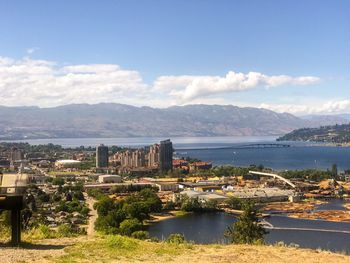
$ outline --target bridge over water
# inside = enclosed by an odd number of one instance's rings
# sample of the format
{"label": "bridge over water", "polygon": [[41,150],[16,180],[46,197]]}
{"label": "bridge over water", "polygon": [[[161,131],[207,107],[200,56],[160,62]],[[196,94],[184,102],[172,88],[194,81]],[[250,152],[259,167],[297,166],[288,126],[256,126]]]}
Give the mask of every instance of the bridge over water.
{"label": "bridge over water", "polygon": [[225,146],[213,147],[209,147],[189,148],[176,148],[175,151],[179,151],[180,150],[184,151],[189,150],[214,150],[233,149],[246,149],[273,148],[287,148],[292,146],[288,144],[268,143],[255,143],[253,144],[247,144],[239,145]]}

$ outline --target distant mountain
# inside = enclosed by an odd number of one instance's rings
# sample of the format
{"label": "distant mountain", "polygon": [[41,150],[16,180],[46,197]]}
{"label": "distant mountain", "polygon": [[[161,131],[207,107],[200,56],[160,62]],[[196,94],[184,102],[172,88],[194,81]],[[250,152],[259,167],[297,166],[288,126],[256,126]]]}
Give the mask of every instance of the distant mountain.
{"label": "distant mountain", "polygon": [[310,115],[302,116],[301,118],[305,120],[307,120],[316,125],[318,123],[323,123],[323,125],[328,125],[345,124],[349,123],[350,119],[350,114],[339,114],[337,115]]}
{"label": "distant mountain", "polygon": [[282,141],[305,141],[326,142],[333,143],[346,144],[350,143],[350,124],[344,124],[342,125],[324,126],[317,128],[308,128],[298,129],[291,132],[283,136],[278,138],[277,140]]}
{"label": "distant mountain", "polygon": [[339,115],[335,115],[337,116],[347,120],[348,121],[350,121],[350,114],[337,114]]}
{"label": "distant mountain", "polygon": [[169,136],[242,136],[253,135],[257,136],[268,135],[280,135],[302,127],[315,127],[321,125],[333,124],[333,120],[321,119],[313,120],[303,119],[287,113],[277,113],[266,109],[250,108],[242,108],[230,105],[225,106],[217,105],[198,105],[176,106],[163,109],[147,107],[136,107],[122,104],[102,103],[93,105],[85,104],[75,104],[49,108],[27,107],[0,107],[0,139],[43,138],[104,137]]}

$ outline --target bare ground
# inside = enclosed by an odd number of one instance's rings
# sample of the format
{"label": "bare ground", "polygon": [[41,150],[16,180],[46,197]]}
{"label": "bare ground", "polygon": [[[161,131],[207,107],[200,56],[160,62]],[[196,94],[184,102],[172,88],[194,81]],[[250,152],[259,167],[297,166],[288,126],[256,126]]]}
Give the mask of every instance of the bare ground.
{"label": "bare ground", "polygon": [[29,262],[34,263],[63,262],[165,262],[169,261],[182,263],[189,262],[216,262],[221,263],[230,262],[239,263],[248,262],[291,263],[316,263],[329,262],[350,263],[350,257],[344,255],[321,251],[285,247],[267,246],[229,245],[179,245],[148,242],[122,238],[126,244],[130,243],[130,248],[127,248],[123,245],[118,247],[119,242],[112,246],[108,242],[104,237],[81,237],[43,240],[34,244],[26,244],[19,248],[10,248],[0,244],[0,263]]}

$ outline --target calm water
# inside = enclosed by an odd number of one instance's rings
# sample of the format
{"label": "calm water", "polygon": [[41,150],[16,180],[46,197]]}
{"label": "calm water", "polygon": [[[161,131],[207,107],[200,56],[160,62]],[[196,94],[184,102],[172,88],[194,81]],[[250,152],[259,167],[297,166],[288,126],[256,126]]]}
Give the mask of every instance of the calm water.
{"label": "calm water", "polygon": [[[197,243],[203,244],[214,243],[221,243],[225,242],[223,235],[228,226],[235,222],[235,216],[222,213],[210,213],[206,214],[194,214],[162,221],[149,226],[148,230],[151,235],[163,239],[173,233],[180,233],[184,234],[187,240],[191,240]],[[316,231],[294,230],[269,230],[269,234],[266,235],[265,240],[271,244],[281,241],[287,244],[293,243],[305,248],[320,248],[338,252],[343,251],[350,253],[350,234]],[[320,229],[350,231],[350,223],[346,223],[330,222],[318,220],[306,220],[289,218],[284,216],[273,216],[266,220],[275,227],[304,228]]]}
{"label": "calm water", "polygon": [[[308,143],[286,143],[292,145],[292,147],[284,148],[244,149],[212,149],[217,147],[240,146],[245,144],[258,143],[275,143],[275,137],[175,137],[170,139],[174,142],[174,147],[179,157],[188,156],[207,161],[212,161],[214,165],[223,165],[227,164],[239,166],[248,166],[251,164],[263,165],[277,170],[314,168],[325,169],[330,168],[333,163],[337,164],[339,170],[350,169],[350,147],[328,147],[320,145]],[[28,142],[32,144],[43,144],[52,143],[61,145],[65,147],[90,146],[95,146],[101,143],[108,145],[114,145],[134,147],[139,147],[155,143],[167,138],[149,137],[139,137],[137,138],[83,138],[26,140]]]}

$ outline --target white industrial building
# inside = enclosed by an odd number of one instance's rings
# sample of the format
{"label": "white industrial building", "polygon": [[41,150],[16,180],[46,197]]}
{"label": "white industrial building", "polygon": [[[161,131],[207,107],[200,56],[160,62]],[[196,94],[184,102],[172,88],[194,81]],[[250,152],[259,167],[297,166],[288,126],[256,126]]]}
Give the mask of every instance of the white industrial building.
{"label": "white industrial building", "polygon": [[80,168],[81,164],[81,161],[75,160],[58,160],[55,162],[55,166],[59,169],[72,168]]}
{"label": "white industrial building", "polygon": [[121,183],[122,181],[122,180],[121,176],[117,175],[110,175],[106,174],[108,175],[99,175],[98,179],[99,183]]}

